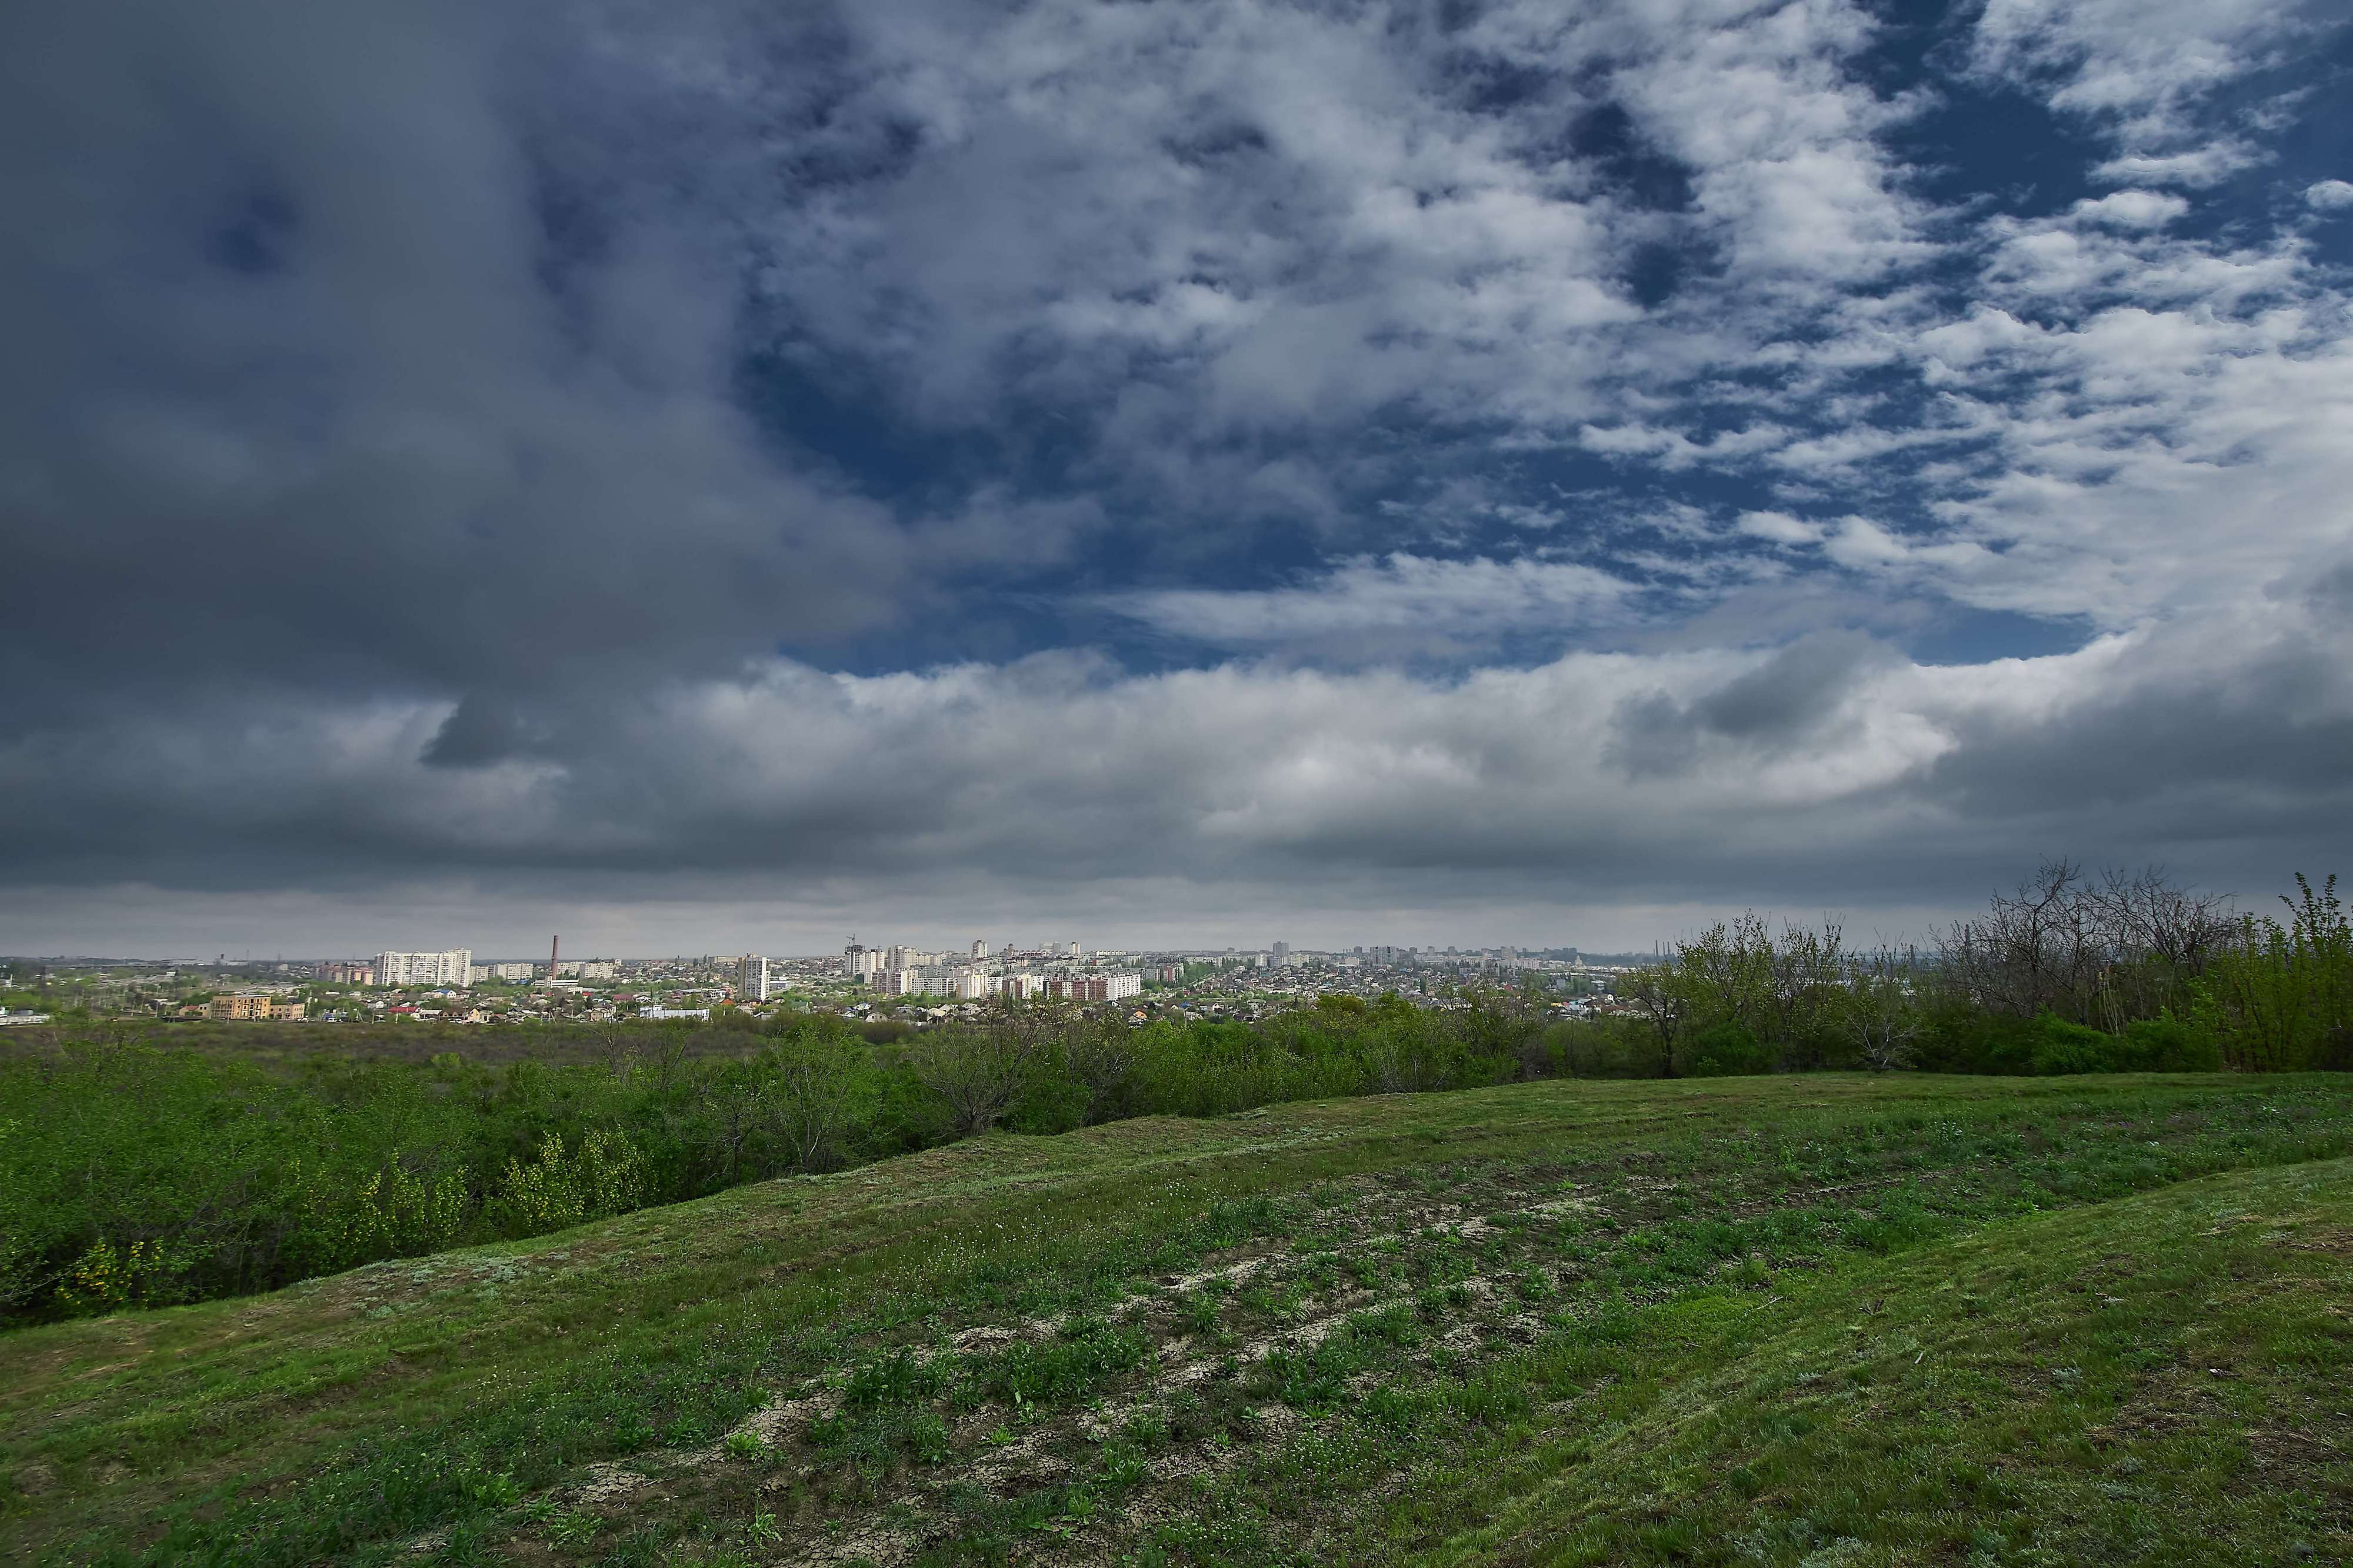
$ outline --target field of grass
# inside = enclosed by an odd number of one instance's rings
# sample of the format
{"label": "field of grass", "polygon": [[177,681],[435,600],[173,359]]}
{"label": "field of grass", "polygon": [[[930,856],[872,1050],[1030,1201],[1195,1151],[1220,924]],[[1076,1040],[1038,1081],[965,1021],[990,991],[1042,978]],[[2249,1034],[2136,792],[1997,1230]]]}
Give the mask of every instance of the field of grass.
{"label": "field of grass", "polygon": [[2353,1560],[2353,1080],[2339,1076],[1971,1079],[1823,1075],[1638,1083],[1559,1082],[1296,1105],[1205,1121],[1146,1118],[1043,1139],[995,1135],[844,1173],[764,1184],[519,1243],[385,1263],[259,1297],[47,1324],[0,1336],[0,1552],[67,1563],[2287,1563]]}

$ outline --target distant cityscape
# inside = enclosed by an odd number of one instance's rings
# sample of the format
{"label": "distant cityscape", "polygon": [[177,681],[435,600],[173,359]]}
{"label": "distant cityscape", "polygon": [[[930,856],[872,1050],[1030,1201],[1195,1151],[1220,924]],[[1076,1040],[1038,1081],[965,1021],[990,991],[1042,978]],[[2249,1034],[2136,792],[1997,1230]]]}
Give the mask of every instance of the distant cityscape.
{"label": "distant cityscape", "polygon": [[994,1004],[1050,1002],[1123,1012],[1139,1022],[1165,1014],[1244,1021],[1337,994],[1442,1008],[1467,1005],[1466,993],[1487,987],[1541,994],[1547,1005],[1571,1014],[1614,1010],[1617,976],[1652,961],[1650,954],[1591,954],[1571,948],[1363,946],[1312,951],[1278,940],[1262,948],[1090,949],[1079,939],[971,943],[946,952],[851,939],[839,953],[777,957],[756,952],[660,958],[564,957],[556,937],[543,959],[479,959],[471,950],[384,951],[368,957],[206,963],[91,957],[0,959],[0,1025],[47,1022],[62,1009],[107,1016],[246,1022],[436,1021],[466,1024],[705,1020],[727,1012],[756,1018],[779,1010],[826,1011],[922,1023],[975,1016]]}

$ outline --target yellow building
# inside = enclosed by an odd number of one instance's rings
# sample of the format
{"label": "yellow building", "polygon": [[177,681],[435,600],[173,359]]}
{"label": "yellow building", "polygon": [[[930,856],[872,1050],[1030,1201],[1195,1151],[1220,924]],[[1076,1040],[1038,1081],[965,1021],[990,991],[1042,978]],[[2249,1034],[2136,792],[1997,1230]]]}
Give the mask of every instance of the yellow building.
{"label": "yellow building", "polygon": [[252,1020],[299,1020],[305,1016],[305,1004],[300,1001],[282,1001],[265,994],[240,994],[219,995],[212,1000],[207,1008],[207,1016],[214,1020],[227,1021]]}

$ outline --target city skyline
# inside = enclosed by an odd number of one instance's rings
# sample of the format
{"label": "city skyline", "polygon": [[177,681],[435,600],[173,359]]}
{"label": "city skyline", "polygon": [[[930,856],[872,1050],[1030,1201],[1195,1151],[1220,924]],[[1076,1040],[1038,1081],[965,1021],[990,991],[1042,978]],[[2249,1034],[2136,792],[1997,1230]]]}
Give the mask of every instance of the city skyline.
{"label": "city skyline", "polygon": [[[381,974],[389,958],[400,978],[374,982],[382,984],[455,984],[433,960],[463,960],[475,971],[500,971],[478,978],[523,980],[544,977],[553,966],[559,976],[594,970],[589,978],[613,978],[614,965],[704,961],[722,967],[753,963],[807,963],[845,957],[825,950],[763,952],[751,948],[597,953],[554,962],[465,948],[448,949],[384,949],[370,956],[313,952],[229,953],[84,952],[0,953],[0,958],[21,962],[87,960],[170,963],[190,968],[262,967],[280,964],[332,967],[374,965]],[[1096,947],[1075,943],[1024,947],[1014,942],[993,946],[985,953],[955,948],[926,949],[909,943],[868,950],[870,957],[907,950],[908,957],[895,966],[879,962],[860,973],[884,967],[939,968],[1001,967],[1012,964],[1082,965],[1166,955],[1272,959],[1371,955],[1505,956],[1570,952],[1619,955],[1637,951],[1561,942],[1413,943],[1374,941],[1316,946],[1277,942],[1251,944],[1210,942]]]}
{"label": "city skyline", "polygon": [[[1556,937],[1527,930],[1481,939],[1467,931],[1430,933],[1411,940],[1393,932],[1349,934],[1335,930],[1311,940],[1199,931],[1121,940],[1064,937],[1052,940],[1060,948],[1076,940],[1085,958],[1103,953],[1347,953],[1377,947],[1472,952],[1514,949],[1529,952],[1566,950],[1608,953],[1648,952],[1741,911],[1695,908],[1676,911],[1683,922],[1641,940],[1619,942]],[[630,946],[565,941],[566,967],[586,961],[641,962],[677,957],[733,959],[755,953],[777,960],[839,957],[853,941],[879,952],[902,946],[937,956],[944,963],[970,962],[972,939],[956,940],[956,929],[944,924],[928,929],[890,928],[892,933],[865,943],[855,931],[829,942],[824,931],[802,927],[797,940],[783,941],[776,926],[764,931],[733,927],[705,928],[738,932],[733,942],[660,942]],[[26,959],[64,957],[153,960],[206,965],[224,958],[228,963],[319,963],[350,959],[366,961],[381,952],[434,953],[463,947],[477,963],[527,964],[535,973],[546,971],[545,935],[536,941],[477,942],[443,948],[390,948],[380,938],[336,948],[247,947],[198,942],[192,945],[102,947],[68,943],[43,948],[0,945],[0,954]],[[1932,939],[1933,921],[1925,912],[1912,928],[1862,926],[1859,932],[1871,942]],[[1023,956],[1039,952],[1029,938],[1008,935],[986,939],[991,962],[1008,942]],[[1823,919],[1823,910],[1775,911],[1800,922]],[[353,929],[380,930],[364,922]]]}

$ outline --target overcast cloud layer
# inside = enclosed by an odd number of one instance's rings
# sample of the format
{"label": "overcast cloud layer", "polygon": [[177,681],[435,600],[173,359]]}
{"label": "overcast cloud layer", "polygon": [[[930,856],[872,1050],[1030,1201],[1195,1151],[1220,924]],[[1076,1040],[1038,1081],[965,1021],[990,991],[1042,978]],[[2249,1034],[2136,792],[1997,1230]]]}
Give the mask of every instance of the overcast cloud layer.
{"label": "overcast cloud layer", "polygon": [[1719,905],[1921,922],[2053,854],[2147,862],[2257,896],[2353,856],[2353,32],[2338,5],[2229,0],[1989,0],[1948,10],[1848,4],[1029,5],[97,4],[11,9],[0,45],[0,527],[9,584],[0,626],[0,952],[533,948],[558,922],[618,951],[829,947],[844,933],[1230,942],[1648,942]]}

